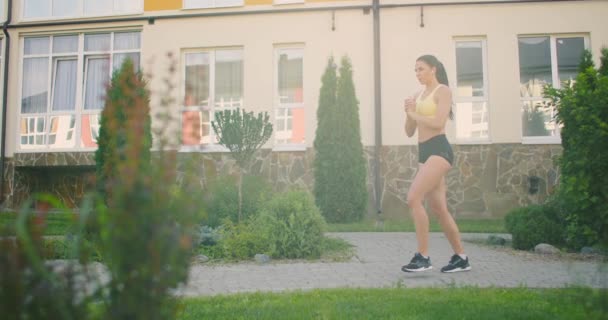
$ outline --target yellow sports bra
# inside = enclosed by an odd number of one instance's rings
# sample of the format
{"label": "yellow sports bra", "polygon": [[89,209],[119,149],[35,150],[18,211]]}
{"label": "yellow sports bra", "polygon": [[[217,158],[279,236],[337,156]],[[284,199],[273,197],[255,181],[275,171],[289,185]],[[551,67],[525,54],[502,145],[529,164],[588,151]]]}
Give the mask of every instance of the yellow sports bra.
{"label": "yellow sports bra", "polygon": [[416,102],[416,112],[421,115],[431,117],[435,116],[437,109],[437,105],[433,99],[435,91],[442,85],[440,84],[435,87],[432,92],[428,94],[426,98],[421,99],[423,92],[417,97]]}

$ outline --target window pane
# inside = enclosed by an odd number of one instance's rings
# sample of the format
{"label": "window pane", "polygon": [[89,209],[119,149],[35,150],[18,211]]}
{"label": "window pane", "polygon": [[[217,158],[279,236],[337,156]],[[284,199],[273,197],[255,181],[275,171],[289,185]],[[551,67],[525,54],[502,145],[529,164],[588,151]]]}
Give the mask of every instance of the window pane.
{"label": "window pane", "polygon": [[538,100],[534,101],[523,101],[522,120],[522,124],[523,136],[556,136],[557,132],[557,128],[554,119],[555,112],[554,108],[546,105],[543,100]]}
{"label": "window pane", "polygon": [[289,50],[281,50],[278,59],[278,83],[279,103],[303,103],[303,50],[299,49],[291,49]]}
{"label": "window pane", "polygon": [[462,42],[458,41],[456,45],[457,71],[457,76],[458,96],[463,97],[484,96],[483,62],[482,47],[482,43],[479,41],[472,41]]}
{"label": "window pane", "polygon": [[71,59],[69,60],[56,60],[54,64],[53,100],[52,111],[66,110],[75,110],[76,89],[77,81],[77,59]]}
{"label": "window pane", "polygon": [[48,17],[50,14],[50,1],[46,0],[24,0],[24,11],[23,15],[25,18],[29,18]]}
{"label": "window pane", "polygon": [[49,37],[41,37],[37,38],[24,38],[24,55],[46,54],[50,53],[49,52]]}
{"label": "window pane", "polygon": [[20,149],[39,149],[45,146],[45,138],[46,134],[45,129],[45,117],[22,117],[20,124]]}
{"label": "window pane", "polygon": [[48,58],[25,58],[23,64],[23,81],[22,92],[21,113],[42,113],[47,112],[48,86]]}
{"label": "window pane", "polygon": [[524,38],[519,38],[519,53],[520,75],[520,81],[521,85],[520,90],[522,97],[542,97],[542,89],[545,84],[552,84],[551,58],[549,37],[542,37],[530,38],[526,37]]}
{"label": "window pane", "polygon": [[275,138],[277,144],[305,144],[305,115],[304,108],[277,108],[275,115],[276,122],[275,127],[276,127]]}
{"label": "window pane", "polygon": [[53,53],[73,53],[78,52],[78,35],[72,35],[70,36],[57,36],[53,38]]}
{"label": "window pane", "polygon": [[140,66],[139,55],[140,57],[139,53],[122,53],[120,54],[114,54],[113,65],[113,70],[117,70],[121,68],[124,61],[128,58],[130,58],[136,70],[139,70]]}
{"label": "window pane", "polygon": [[110,14],[112,11],[113,2],[106,0],[84,0],[84,15],[101,15]]}
{"label": "window pane", "polygon": [[488,138],[488,112],[486,102],[459,102],[456,106],[456,111],[454,114],[456,118],[456,125],[457,137],[461,139],[480,138]]}
{"label": "window pane", "polygon": [[214,0],[184,0],[184,8],[204,8],[213,7],[214,5]]}
{"label": "window pane", "polygon": [[114,50],[124,50],[139,49],[141,44],[140,43],[140,32],[130,32],[126,33],[114,33]]}
{"label": "window pane", "polygon": [[71,115],[64,115],[60,116],[54,116],[50,117],[50,123],[48,135],[48,143],[50,148],[71,148],[75,147],[75,137],[74,133],[75,127],[75,116]]}
{"label": "window pane", "polygon": [[242,94],[243,90],[242,86],[243,78],[242,51],[238,50],[233,50],[231,51],[219,51],[216,53],[215,76],[215,111],[219,111],[225,109],[232,109],[242,106]]}
{"label": "window pane", "polygon": [[89,34],[85,36],[85,51],[97,51],[95,52],[104,51],[109,51],[111,48],[110,38],[110,34]]}
{"label": "window pane", "polygon": [[109,82],[109,58],[98,57],[92,58],[86,57],[85,74],[85,102],[84,109],[88,110],[95,109],[102,109],[104,105],[106,88]]}
{"label": "window pane", "polygon": [[114,12],[116,13],[120,13],[139,12],[143,10],[142,5],[141,7],[142,1],[140,0],[114,0]]}
{"label": "window pane", "polygon": [[79,0],[53,0],[53,11],[52,15],[56,17],[71,17],[79,15]]}
{"label": "window pane", "polygon": [[209,106],[209,57],[208,53],[193,53],[191,54],[186,54],[185,87],[185,100],[184,102],[185,106]]}
{"label": "window pane", "polygon": [[560,81],[560,85],[570,80],[575,80],[578,73],[578,68],[585,48],[584,43],[584,38],[581,37],[577,38],[557,38],[557,45],[558,71]]}
{"label": "window pane", "polygon": [[81,119],[81,143],[83,147],[88,148],[93,148],[97,147],[97,142],[99,131],[99,114],[84,114]]}

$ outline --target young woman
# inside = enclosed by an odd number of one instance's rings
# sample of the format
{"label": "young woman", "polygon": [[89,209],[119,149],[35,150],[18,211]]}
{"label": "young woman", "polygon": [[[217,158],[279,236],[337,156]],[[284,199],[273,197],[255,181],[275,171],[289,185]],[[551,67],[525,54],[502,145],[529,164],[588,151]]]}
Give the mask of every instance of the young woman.
{"label": "young woman", "polygon": [[420,83],[425,86],[424,90],[405,100],[404,108],[406,113],[405,133],[410,138],[418,128],[419,152],[419,168],[407,196],[408,205],[415,224],[418,249],[410,263],[401,268],[406,272],[419,272],[433,269],[428,254],[429,220],[423,204],[425,199],[432,210],[437,216],[444,232],[450,243],[455,253],[451,258],[448,264],[441,269],[442,272],[455,272],[471,270],[468,259],[461,244],[459,230],[447,207],[445,176],[453,164],[454,156],[450,145],[445,135],[445,127],[448,117],[452,118],[452,99],[446,72],[442,63],[435,57],[431,55],[425,55],[418,58],[415,65],[416,75]]}

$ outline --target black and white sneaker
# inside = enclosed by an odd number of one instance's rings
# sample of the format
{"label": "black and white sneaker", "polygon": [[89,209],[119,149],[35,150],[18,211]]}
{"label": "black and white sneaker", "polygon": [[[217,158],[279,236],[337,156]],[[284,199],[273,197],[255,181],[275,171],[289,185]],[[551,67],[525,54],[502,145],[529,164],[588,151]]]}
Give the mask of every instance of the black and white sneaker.
{"label": "black and white sneaker", "polygon": [[454,254],[451,258],[450,261],[447,266],[444,266],[441,270],[441,272],[448,273],[467,271],[471,271],[471,267],[468,260],[468,256],[466,259],[462,259],[458,254]]}
{"label": "black and white sneaker", "polygon": [[430,270],[433,268],[431,264],[430,257],[426,258],[423,257],[420,253],[416,253],[410,262],[410,263],[402,267],[402,271],[407,272],[418,272]]}

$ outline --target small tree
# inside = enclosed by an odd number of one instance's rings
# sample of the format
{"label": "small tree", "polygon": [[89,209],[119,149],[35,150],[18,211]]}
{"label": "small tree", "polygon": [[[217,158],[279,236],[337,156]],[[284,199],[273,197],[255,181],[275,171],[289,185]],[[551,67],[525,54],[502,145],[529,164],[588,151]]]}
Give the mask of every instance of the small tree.
{"label": "small tree", "polygon": [[269,116],[267,112],[259,113],[256,117],[252,111],[251,113],[237,108],[236,110],[227,110],[216,112],[215,116],[217,120],[212,122],[212,126],[218,137],[218,143],[226,147],[231,151],[231,155],[235,160],[240,169],[238,178],[239,210],[238,218],[240,223],[241,218],[242,204],[242,185],[243,175],[252,159],[255,152],[265,144],[272,134],[272,125],[269,121]]}
{"label": "small tree", "polygon": [[[99,141],[100,149],[107,151],[97,153],[102,163],[102,173],[107,179],[102,187],[106,195],[106,204],[95,207],[99,232],[97,236],[102,258],[110,273],[110,281],[107,286],[107,297],[102,319],[174,319],[177,305],[169,291],[186,281],[192,252],[192,227],[196,214],[183,199],[172,195],[176,182],[176,151],[164,151],[168,143],[166,131],[170,126],[171,112],[158,115],[159,126],[155,129],[159,150],[152,159],[150,153],[151,141],[148,91],[141,75],[134,72],[133,65],[129,60],[113,77],[108,93],[102,124],[104,133]],[[174,103],[164,98],[161,103],[165,107]],[[176,64],[172,63],[169,70],[174,70]],[[172,88],[167,79],[168,93]]]}
{"label": "small tree", "polygon": [[359,111],[352,74],[352,67],[350,61],[347,57],[343,57],[339,71],[340,75],[336,80],[336,68],[331,57],[322,80],[322,84],[317,115],[318,123],[315,141],[316,156],[314,165],[316,202],[325,218],[330,222],[346,222],[359,220],[363,217],[367,204],[366,170],[360,131]]}
{"label": "small tree", "polygon": [[560,191],[565,199],[567,214],[567,239],[570,247],[575,248],[596,243],[601,240],[608,241],[608,172],[608,112],[608,48],[602,49],[601,68],[595,69],[590,52],[586,51],[579,67],[579,73],[574,84],[565,86],[561,89],[545,88],[545,95],[557,107],[557,122],[563,126],[561,133],[563,152],[559,162],[561,171],[560,182]]}
{"label": "small tree", "polygon": [[[128,58],[119,70],[115,71],[108,89],[104,109],[101,114],[99,134],[97,141],[98,147],[95,153],[97,190],[105,199],[108,194],[108,188],[115,184],[113,181],[116,177],[118,164],[127,160],[136,161],[138,169],[145,169],[150,163],[150,150],[152,143],[150,111],[149,106],[149,93],[145,88],[146,84],[141,73],[136,72],[132,61]],[[123,152],[128,143],[136,143],[138,150],[131,148],[133,154],[127,154]]]}

